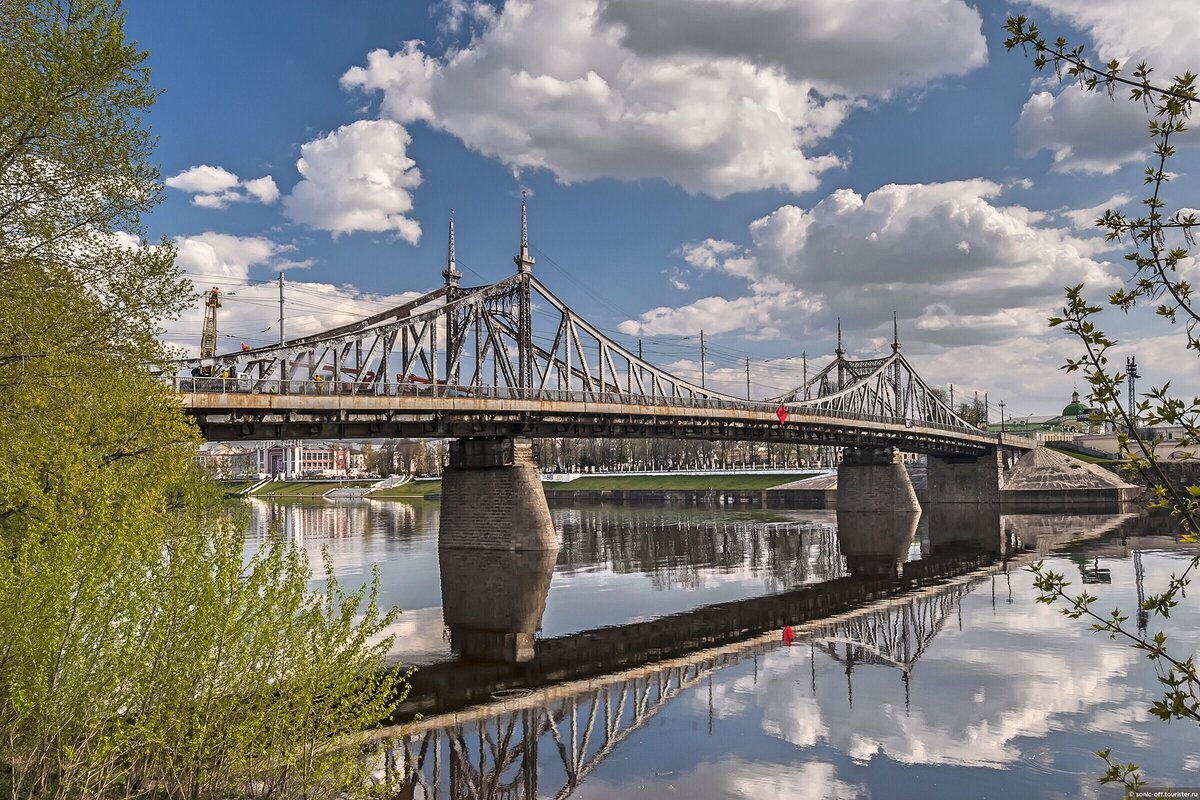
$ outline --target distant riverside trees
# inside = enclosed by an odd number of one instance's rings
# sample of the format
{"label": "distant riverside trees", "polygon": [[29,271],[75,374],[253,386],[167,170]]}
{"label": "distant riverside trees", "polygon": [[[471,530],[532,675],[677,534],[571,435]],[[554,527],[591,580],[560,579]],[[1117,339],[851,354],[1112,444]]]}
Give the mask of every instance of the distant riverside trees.
{"label": "distant riverside trees", "polygon": [[156,95],[143,52],[125,38],[123,10],[116,0],[0,0],[0,343],[0,717],[0,795],[12,798],[85,798],[350,797],[373,793],[360,749],[342,746],[343,737],[390,715],[399,679],[379,670],[393,614],[378,608],[373,586],[348,594],[331,578],[321,597],[308,593],[309,565],[283,542],[268,542],[248,563],[243,552],[246,520],[190,465],[199,437],[169,389],[152,374],[166,355],[155,338],[158,323],[193,302],[190,286],[175,269],[171,242],[145,243],[139,216],[160,200],[158,173],[150,160],[155,140],[145,121]]}
{"label": "distant riverside trees", "polygon": [[750,441],[714,442],[703,440],[657,439],[563,439],[539,439],[538,448],[538,464],[544,471],[645,471],[756,468],[794,468],[836,465],[830,449],[793,444],[763,443]]}

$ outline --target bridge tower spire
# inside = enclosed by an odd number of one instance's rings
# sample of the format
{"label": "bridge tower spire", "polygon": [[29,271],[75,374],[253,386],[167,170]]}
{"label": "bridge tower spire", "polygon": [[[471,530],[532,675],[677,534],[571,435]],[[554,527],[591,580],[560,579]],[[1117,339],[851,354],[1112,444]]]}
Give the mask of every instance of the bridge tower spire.
{"label": "bridge tower spire", "polygon": [[[456,354],[460,351],[459,342],[463,334],[463,323],[461,312],[448,307],[446,317],[445,378],[447,385],[457,385],[460,380],[460,362]],[[460,294],[458,287],[463,273],[457,270],[455,250],[454,209],[451,209],[448,227],[448,244],[446,269],[442,273],[447,290],[446,299],[448,305]]]}
{"label": "bridge tower spire", "polygon": [[835,354],[837,359],[838,381],[838,391],[845,387],[844,376],[844,368],[843,363],[845,359],[846,352],[843,348],[841,319],[839,317],[837,321],[837,346],[835,350]]}
{"label": "bridge tower spire", "polygon": [[462,277],[462,273],[456,269],[455,245],[454,214],[454,209],[451,209],[448,230],[448,247],[447,264],[446,269],[441,273],[445,280],[445,285],[449,287],[457,287]]}
{"label": "bridge tower spire", "polygon": [[529,253],[527,219],[526,191],[522,191],[521,218],[521,231],[519,255],[514,258],[514,262],[518,268],[518,273],[525,274],[531,273],[535,260]]}
{"label": "bridge tower spire", "polygon": [[518,320],[518,361],[519,373],[518,380],[520,388],[530,388],[534,386],[530,279],[532,279],[532,267],[536,261],[529,254],[526,193],[523,189],[521,208],[521,230],[519,254],[514,259],[520,279],[518,291],[519,297]]}
{"label": "bridge tower spire", "polygon": [[[897,416],[904,416],[907,412],[907,403],[904,393],[901,365],[898,358],[894,366],[893,381],[896,407],[895,412]],[[894,310],[893,315],[893,338],[892,349],[894,354],[898,354],[901,347],[898,334],[898,316]]]}

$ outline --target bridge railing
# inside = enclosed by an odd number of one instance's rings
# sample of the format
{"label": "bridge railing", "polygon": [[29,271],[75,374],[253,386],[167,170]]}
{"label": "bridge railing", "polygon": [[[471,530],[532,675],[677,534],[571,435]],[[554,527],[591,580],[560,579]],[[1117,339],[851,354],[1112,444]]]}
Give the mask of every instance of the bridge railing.
{"label": "bridge railing", "polygon": [[[469,386],[412,382],[389,383],[351,380],[264,380],[246,376],[223,377],[171,377],[176,392],[183,394],[205,393],[250,394],[297,397],[341,396],[346,397],[420,397],[454,399],[486,399],[537,402],[567,402],[612,405],[635,405],[696,410],[729,410],[774,415],[779,407],[779,403],[717,398],[666,396],[610,391],[529,389],[500,386]],[[798,404],[787,404],[789,421],[832,418],[852,422],[868,422],[936,430],[959,434],[970,433],[988,437],[984,431],[970,430],[935,422],[885,417],[850,411],[806,407]]]}

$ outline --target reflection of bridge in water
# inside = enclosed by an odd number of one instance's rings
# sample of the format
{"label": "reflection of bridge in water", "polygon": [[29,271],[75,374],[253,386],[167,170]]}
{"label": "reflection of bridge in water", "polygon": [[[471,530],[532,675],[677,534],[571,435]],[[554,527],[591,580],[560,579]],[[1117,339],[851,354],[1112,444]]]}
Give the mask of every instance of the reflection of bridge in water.
{"label": "reflection of bridge in water", "polygon": [[[469,798],[496,800],[511,798],[566,797],[624,741],[643,728],[673,700],[710,680],[716,671],[758,657],[783,645],[772,635],[608,676],[532,692],[516,692],[521,697],[455,714],[450,722],[437,718],[411,725],[404,737],[385,741],[379,771],[403,779],[404,789],[398,796],[427,800]],[[797,643],[807,642],[847,664],[848,683],[854,663],[879,664],[900,669],[907,688],[915,667],[927,647],[982,576],[921,590],[916,594],[799,628]],[[709,725],[714,714],[710,690]]]}
{"label": "reflection of bridge in water", "polygon": [[[864,667],[895,670],[907,700],[921,661],[967,595],[1001,564],[1024,542],[1026,548],[1044,538],[1042,520],[1029,515],[1000,518],[994,508],[927,515],[919,560],[910,560],[918,525],[912,514],[838,513],[837,546],[850,574],[768,596],[712,605],[662,618],[542,640],[533,636],[544,608],[544,588],[527,598],[512,597],[517,611],[499,622],[495,608],[485,614],[473,606],[494,607],[486,592],[464,605],[446,605],[446,617],[461,657],[473,654],[468,642],[486,625],[531,632],[527,639],[499,636],[495,629],[476,641],[473,660],[432,665],[418,672],[414,686],[417,705],[434,712],[479,703],[463,711],[411,723],[397,739],[382,731],[378,771],[405,779],[401,798],[510,798],[567,797],[619,747],[646,726],[674,700],[701,687],[720,670],[752,659],[757,677],[759,657],[783,647],[778,634],[784,623],[795,626],[797,644],[808,644],[814,657],[810,680],[817,694],[816,653],[822,653],[843,665],[848,703],[853,703],[853,676]],[[1125,516],[1056,519],[1076,542],[1126,530],[1132,518]],[[518,554],[529,563],[505,561],[494,566],[494,575],[511,575],[518,585],[528,585],[528,569],[546,574],[538,586],[548,588],[552,571],[546,560]],[[480,584],[479,569],[460,574],[443,560],[443,593]],[[709,725],[716,716],[710,684]],[[499,580],[491,590],[507,591],[512,587]]]}

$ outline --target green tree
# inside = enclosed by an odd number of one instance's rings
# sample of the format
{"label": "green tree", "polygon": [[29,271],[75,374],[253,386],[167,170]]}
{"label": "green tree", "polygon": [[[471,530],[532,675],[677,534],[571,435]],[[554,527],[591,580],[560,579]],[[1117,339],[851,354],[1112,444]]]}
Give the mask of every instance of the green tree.
{"label": "green tree", "polygon": [[230,508],[190,464],[199,438],[169,388],[152,374],[166,356],[155,337],[158,323],[192,302],[168,242],[145,243],[139,216],[159,199],[158,174],[149,160],[154,141],[144,119],[154,100],[144,53],[125,39],[121,5],[100,0],[0,0],[0,288],[6,300],[0,319],[0,625],[0,791],[13,798],[223,797],[235,792],[310,797],[365,794],[367,767],[356,748],[333,747],[343,737],[389,716],[399,679],[380,669],[393,614],[379,610],[372,589],[347,595],[332,577],[322,597],[307,594],[308,565],[283,543],[269,543],[246,565],[244,512]]}
{"label": "green tree", "polygon": [[[1143,214],[1132,218],[1109,209],[1096,222],[1110,241],[1127,243],[1131,248],[1124,258],[1133,266],[1129,288],[1118,289],[1107,298],[1107,305],[1128,313],[1141,302],[1153,302],[1157,314],[1171,325],[1180,325],[1182,347],[1200,353],[1197,331],[1200,315],[1192,300],[1192,287],[1180,273],[1194,242],[1195,213],[1187,209],[1169,211],[1165,194],[1172,177],[1167,164],[1175,153],[1174,142],[1184,131],[1196,98],[1196,76],[1188,72],[1167,83],[1151,82],[1152,69],[1142,62],[1126,78],[1117,60],[1095,68],[1085,60],[1083,46],[1071,46],[1063,37],[1048,42],[1036,25],[1021,15],[1008,18],[1006,47],[1032,52],[1034,68],[1040,71],[1049,66],[1085,91],[1104,91],[1114,99],[1118,90],[1129,90],[1129,100],[1144,105],[1150,116],[1148,126],[1153,145],[1152,163],[1145,169]],[[1076,337],[1084,347],[1081,356],[1067,361],[1065,369],[1085,375],[1096,411],[1094,421],[1114,426],[1127,470],[1155,489],[1159,506],[1173,513],[1184,535],[1194,541],[1200,534],[1200,487],[1176,485],[1155,453],[1155,442],[1144,426],[1175,425],[1183,429],[1182,445],[1200,443],[1200,399],[1184,400],[1171,395],[1169,385],[1154,388],[1132,406],[1121,401],[1126,376],[1109,365],[1109,353],[1118,343],[1098,326],[1103,307],[1085,297],[1085,285],[1069,287],[1062,314],[1049,322]],[[1164,688],[1162,697],[1151,706],[1151,713],[1166,721],[1184,719],[1200,723],[1200,682],[1193,657],[1171,652],[1164,632],[1145,637],[1126,627],[1127,617],[1118,609],[1106,614],[1092,610],[1096,598],[1085,591],[1074,595],[1063,575],[1037,564],[1032,567],[1042,603],[1066,602],[1063,612],[1073,618],[1090,618],[1093,630],[1130,643],[1152,659]],[[1147,596],[1142,609],[1167,620],[1179,602],[1200,559],[1197,555],[1181,571],[1172,575],[1163,593]],[[1134,790],[1144,781],[1135,765],[1114,762],[1108,750],[1097,753],[1109,766],[1101,782],[1118,782]]]}

